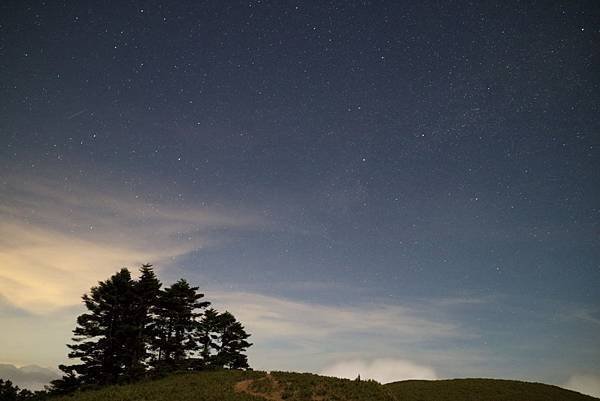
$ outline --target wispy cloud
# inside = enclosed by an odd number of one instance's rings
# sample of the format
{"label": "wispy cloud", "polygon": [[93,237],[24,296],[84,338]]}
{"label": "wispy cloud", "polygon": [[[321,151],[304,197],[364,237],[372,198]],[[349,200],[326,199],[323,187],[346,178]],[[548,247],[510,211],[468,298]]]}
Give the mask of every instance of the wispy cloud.
{"label": "wispy cloud", "polygon": [[237,310],[243,321],[250,322],[257,331],[279,338],[283,336],[303,338],[321,338],[350,333],[377,333],[381,335],[393,335],[402,341],[410,342],[432,338],[465,336],[454,323],[435,321],[423,316],[417,309],[405,306],[380,304],[363,304],[352,306],[332,306],[287,300],[286,299],[249,293],[222,292],[211,295],[217,302]]}
{"label": "wispy cloud", "polygon": [[35,181],[5,182],[0,201],[0,281],[1,295],[14,307],[36,312],[42,312],[78,303],[81,295],[100,279],[104,279],[120,266],[135,266],[148,261],[167,267],[175,258],[220,242],[219,231],[254,228],[262,224],[258,218],[228,210],[218,210],[200,206],[175,204],[161,201],[142,200],[127,191],[98,191],[84,185],[66,185],[40,180]]}
{"label": "wispy cloud", "polygon": [[30,312],[24,309],[18,307],[14,305],[5,297],[0,294],[0,318],[8,318],[29,317],[33,315]]}
{"label": "wispy cloud", "polygon": [[[483,358],[475,351],[447,350],[447,344],[456,341],[466,341],[477,337],[475,333],[450,320],[441,318],[436,306],[431,309],[409,304],[405,305],[358,303],[350,305],[327,305],[244,292],[212,291],[210,297],[218,309],[228,309],[238,317],[253,334],[252,340],[256,345],[250,349],[251,361],[256,368],[313,371],[351,360],[369,361],[389,357],[404,361],[410,360],[416,366],[445,366],[458,363],[479,363]],[[422,371],[422,377],[432,376],[430,371]]]}
{"label": "wispy cloud", "polygon": [[597,310],[593,310],[581,307],[570,312],[570,317],[572,318],[596,325],[600,325],[600,317],[598,317],[599,314]]}

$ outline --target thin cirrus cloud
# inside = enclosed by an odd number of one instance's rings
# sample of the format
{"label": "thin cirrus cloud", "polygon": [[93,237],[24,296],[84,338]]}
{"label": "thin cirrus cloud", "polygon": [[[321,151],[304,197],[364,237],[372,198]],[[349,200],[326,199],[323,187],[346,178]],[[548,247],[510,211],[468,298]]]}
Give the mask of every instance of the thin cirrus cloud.
{"label": "thin cirrus cloud", "polygon": [[374,333],[394,335],[407,341],[414,339],[461,337],[465,335],[457,325],[449,322],[440,322],[423,316],[422,312],[407,306],[385,304],[334,306],[288,300],[259,294],[236,292],[218,292],[211,295],[218,303],[236,309],[242,321],[252,322],[256,332],[266,333],[266,335],[279,337],[283,336],[303,338],[321,338],[348,333]]}
{"label": "thin cirrus cloud", "polygon": [[19,184],[4,183],[5,189],[0,197],[0,295],[13,307],[35,312],[43,312],[79,303],[80,297],[93,284],[111,274],[117,267],[136,265],[150,261],[166,266],[176,257],[218,243],[217,231],[255,228],[262,225],[261,219],[227,210],[217,210],[204,207],[182,206],[161,202],[144,201],[125,191],[111,193],[94,191],[88,186],[67,186],[41,180],[32,181],[20,180]]}
{"label": "thin cirrus cloud", "polygon": [[[311,371],[320,370],[324,373],[341,377],[356,377],[357,366],[367,377],[381,381],[408,378],[437,378],[435,370],[431,366],[454,364],[458,361],[471,364],[481,362],[482,358],[475,350],[467,352],[457,351],[450,355],[443,345],[449,342],[475,338],[476,334],[449,319],[441,319],[436,313],[437,303],[424,308],[413,305],[390,305],[383,303],[373,304],[358,303],[350,305],[328,305],[245,292],[212,291],[210,297],[217,309],[228,309],[243,322],[252,335],[251,340],[256,344],[248,350],[252,365],[258,369],[275,369],[297,371]],[[388,376],[383,375],[383,371],[390,367],[394,368]],[[393,356],[394,360],[384,359]]]}

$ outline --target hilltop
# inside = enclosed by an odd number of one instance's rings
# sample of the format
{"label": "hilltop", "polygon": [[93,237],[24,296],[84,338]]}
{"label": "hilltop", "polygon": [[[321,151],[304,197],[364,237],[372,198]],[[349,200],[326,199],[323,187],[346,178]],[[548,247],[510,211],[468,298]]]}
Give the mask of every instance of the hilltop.
{"label": "hilltop", "polygon": [[312,374],[302,373],[243,371],[216,371],[174,374],[160,379],[144,381],[127,385],[117,385],[95,390],[77,392],[73,395],[52,398],[53,401],[103,401],[108,400],[131,401],[281,401],[438,401],[598,401],[599,399],[554,386],[544,384],[492,379],[464,379],[429,381],[410,380],[382,385],[374,381],[357,381],[327,377]]}
{"label": "hilltop", "polygon": [[556,401],[597,400],[599,399],[556,386],[544,384],[510,380],[469,378],[467,379],[437,380],[433,381],[413,380],[392,383],[385,385],[399,401],[422,401],[426,400],[445,401],[542,401],[552,400]]}

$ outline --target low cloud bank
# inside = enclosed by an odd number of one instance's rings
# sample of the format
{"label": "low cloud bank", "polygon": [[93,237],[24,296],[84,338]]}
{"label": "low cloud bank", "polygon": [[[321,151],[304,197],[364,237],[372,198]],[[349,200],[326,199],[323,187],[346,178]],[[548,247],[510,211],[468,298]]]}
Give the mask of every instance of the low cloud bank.
{"label": "low cloud bank", "polygon": [[573,375],[562,387],[579,392],[585,394],[600,398],[600,376],[596,375]]}
{"label": "low cloud bank", "polygon": [[418,379],[433,380],[438,378],[433,368],[425,366],[419,365],[411,361],[402,359],[382,358],[368,361],[357,359],[338,362],[328,367],[321,371],[322,375],[351,379],[355,379],[359,374],[362,379],[372,379],[382,383],[387,383],[404,380],[413,379]]}
{"label": "low cloud bank", "polygon": [[26,388],[32,390],[40,390],[51,381],[59,377],[59,372],[51,369],[45,368],[35,365],[31,365],[20,367],[10,364],[0,364],[0,378],[10,381],[21,388]]}

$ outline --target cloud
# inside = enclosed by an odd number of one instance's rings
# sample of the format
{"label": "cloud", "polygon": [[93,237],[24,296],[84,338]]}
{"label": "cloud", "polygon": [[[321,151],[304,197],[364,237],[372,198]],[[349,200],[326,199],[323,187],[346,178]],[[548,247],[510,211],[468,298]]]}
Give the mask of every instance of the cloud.
{"label": "cloud", "polygon": [[597,316],[599,315],[597,310],[593,310],[580,308],[572,312],[572,318],[578,319],[582,321],[596,325],[600,325],[600,318]]}
{"label": "cloud", "polygon": [[210,295],[218,303],[235,310],[243,322],[251,322],[257,332],[266,333],[269,337],[320,338],[349,334],[376,333],[383,336],[392,335],[403,342],[421,341],[425,339],[463,337],[464,335],[455,324],[431,319],[424,316],[425,311],[409,306],[378,304],[362,304],[343,306],[334,306],[288,300],[281,298],[252,293],[236,292],[217,292]]}
{"label": "cloud", "polygon": [[51,369],[45,368],[35,365],[28,365],[19,368],[11,364],[0,364],[0,378],[7,380],[9,380],[21,388],[26,388],[32,390],[40,390],[52,380],[59,378],[59,372]]}
{"label": "cloud", "polygon": [[596,375],[587,375],[584,374],[580,375],[572,375],[569,379],[562,387],[579,392],[585,394],[600,398],[600,376]]}
{"label": "cloud", "polygon": [[248,214],[244,215],[233,211],[190,205],[175,204],[158,200],[142,200],[131,192],[114,190],[101,192],[85,185],[67,185],[41,180],[15,180],[3,183],[0,192],[0,284],[3,304],[12,305],[13,309],[41,313],[80,303],[80,296],[99,280],[105,278],[122,266],[136,267],[145,262],[157,263],[164,267],[172,264],[174,259],[187,253],[218,244],[224,230],[245,230],[262,225],[260,220]]}
{"label": "cloud", "polygon": [[10,302],[3,296],[0,293],[0,318],[24,317],[29,317],[33,315],[26,310],[17,307]]}
{"label": "cloud", "polygon": [[359,374],[362,379],[370,379],[375,380],[381,383],[387,383],[404,380],[415,379],[434,380],[438,378],[433,368],[426,366],[419,365],[409,360],[389,358],[382,358],[368,361],[359,359],[342,361],[332,364],[321,371],[321,375],[352,379],[356,378]]}
{"label": "cloud", "polygon": [[[372,358],[379,360],[386,357],[398,357],[397,361],[418,360],[428,365],[446,367],[461,364],[472,366],[487,360],[474,350],[448,350],[448,344],[454,341],[463,341],[476,338],[475,334],[452,321],[440,317],[437,305],[430,308],[407,304],[403,305],[360,303],[349,305],[327,305],[310,302],[303,302],[277,297],[245,292],[211,291],[209,298],[217,309],[231,311],[246,327],[252,335],[251,340],[255,345],[248,350],[252,367],[265,370],[317,371],[338,361]],[[416,370],[419,366],[415,364],[415,371],[422,377],[435,377],[430,370]],[[402,365],[396,364],[398,373]]]}

